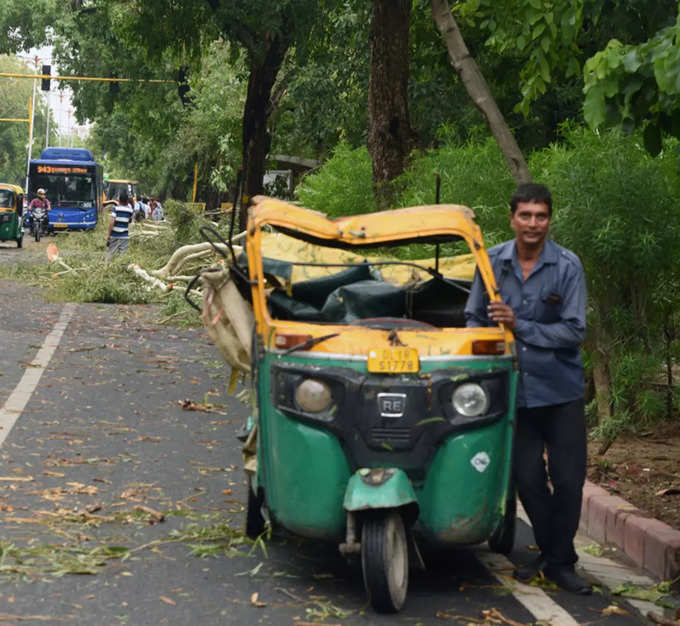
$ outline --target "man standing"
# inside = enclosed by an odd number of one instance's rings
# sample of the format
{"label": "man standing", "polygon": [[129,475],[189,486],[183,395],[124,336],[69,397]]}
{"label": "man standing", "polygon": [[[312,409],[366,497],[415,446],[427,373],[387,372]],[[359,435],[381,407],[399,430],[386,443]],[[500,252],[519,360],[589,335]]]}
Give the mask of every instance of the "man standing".
{"label": "man standing", "polygon": [[127,250],[129,246],[129,226],[133,219],[134,211],[130,204],[129,198],[126,191],[122,191],[119,196],[118,203],[113,209],[107,237],[107,244],[106,261],[110,262],[114,255],[121,254]]}
{"label": "man standing", "polygon": [[[478,274],[475,278],[465,311],[468,326],[504,325],[514,332],[520,371],[517,399],[517,423],[514,460],[514,477],[519,496],[532,524],[540,555],[529,564],[516,569],[514,577],[526,583],[539,571],[566,590],[583,595],[592,593],[592,587],[575,572],[576,554],[573,541],[578,528],[586,469],[586,439],[583,368],[579,348],[585,336],[586,290],[583,269],[577,255],[547,239],[552,212],[552,198],[546,186],[531,183],[520,185],[510,201],[510,224],[516,238],[489,249],[488,253],[500,291],[502,302],[489,302]],[[547,469],[543,452],[547,451]]]}

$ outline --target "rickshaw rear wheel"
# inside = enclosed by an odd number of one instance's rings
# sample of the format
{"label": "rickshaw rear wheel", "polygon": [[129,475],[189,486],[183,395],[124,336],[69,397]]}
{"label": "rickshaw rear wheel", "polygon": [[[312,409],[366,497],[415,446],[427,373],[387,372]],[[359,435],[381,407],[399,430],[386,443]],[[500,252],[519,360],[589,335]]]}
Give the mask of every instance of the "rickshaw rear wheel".
{"label": "rickshaw rear wheel", "polygon": [[391,511],[386,514],[364,519],[361,537],[361,555],[364,583],[371,605],[376,611],[384,613],[394,613],[399,611],[405,603],[408,586],[408,546],[405,528],[401,515],[395,511]]}
{"label": "rickshaw rear wheel", "polygon": [[506,555],[512,551],[514,544],[516,521],[516,509],[517,507],[515,489],[511,487],[506,503],[506,508],[502,523],[491,536],[488,541],[490,549],[494,552]]}
{"label": "rickshaw rear wheel", "polygon": [[246,519],[246,534],[249,538],[254,539],[260,536],[264,532],[266,525],[266,521],[262,513],[263,498],[260,490],[254,491],[251,478],[248,485],[248,493]]}

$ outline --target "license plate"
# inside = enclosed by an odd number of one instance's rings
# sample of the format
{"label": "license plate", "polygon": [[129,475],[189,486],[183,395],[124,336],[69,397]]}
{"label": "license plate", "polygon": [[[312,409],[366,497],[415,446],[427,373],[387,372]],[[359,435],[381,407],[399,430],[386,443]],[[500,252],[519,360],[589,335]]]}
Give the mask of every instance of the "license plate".
{"label": "license plate", "polygon": [[67,224],[65,223],[60,223],[56,222],[52,224],[54,228],[67,228]]}
{"label": "license plate", "polygon": [[371,349],[368,355],[367,368],[369,372],[376,373],[413,373],[419,371],[419,357],[418,352],[415,348],[401,347],[395,347],[393,348],[383,348]]}

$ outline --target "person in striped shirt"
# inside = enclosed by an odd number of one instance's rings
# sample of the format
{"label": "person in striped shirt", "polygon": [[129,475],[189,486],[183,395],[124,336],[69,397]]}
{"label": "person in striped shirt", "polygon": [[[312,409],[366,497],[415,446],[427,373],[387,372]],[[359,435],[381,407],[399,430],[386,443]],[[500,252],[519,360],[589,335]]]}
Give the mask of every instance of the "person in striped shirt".
{"label": "person in striped shirt", "polygon": [[113,209],[107,237],[107,244],[106,261],[109,262],[116,255],[124,253],[129,248],[129,227],[133,219],[134,211],[131,205],[127,192],[123,191],[119,196],[117,205]]}

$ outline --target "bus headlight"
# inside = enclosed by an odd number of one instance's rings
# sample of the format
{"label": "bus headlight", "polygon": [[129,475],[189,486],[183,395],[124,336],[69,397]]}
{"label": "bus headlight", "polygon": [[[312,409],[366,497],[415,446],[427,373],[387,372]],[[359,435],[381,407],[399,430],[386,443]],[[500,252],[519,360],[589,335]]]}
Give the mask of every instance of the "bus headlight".
{"label": "bus headlight", "polygon": [[480,384],[470,382],[462,384],[456,387],[452,394],[451,401],[456,412],[465,417],[477,417],[483,415],[488,411],[489,405],[489,397]]}
{"label": "bus headlight", "polygon": [[308,413],[319,413],[328,409],[332,401],[332,395],[329,386],[324,382],[318,379],[311,378],[307,378],[300,383],[295,390],[295,402],[302,410]]}

